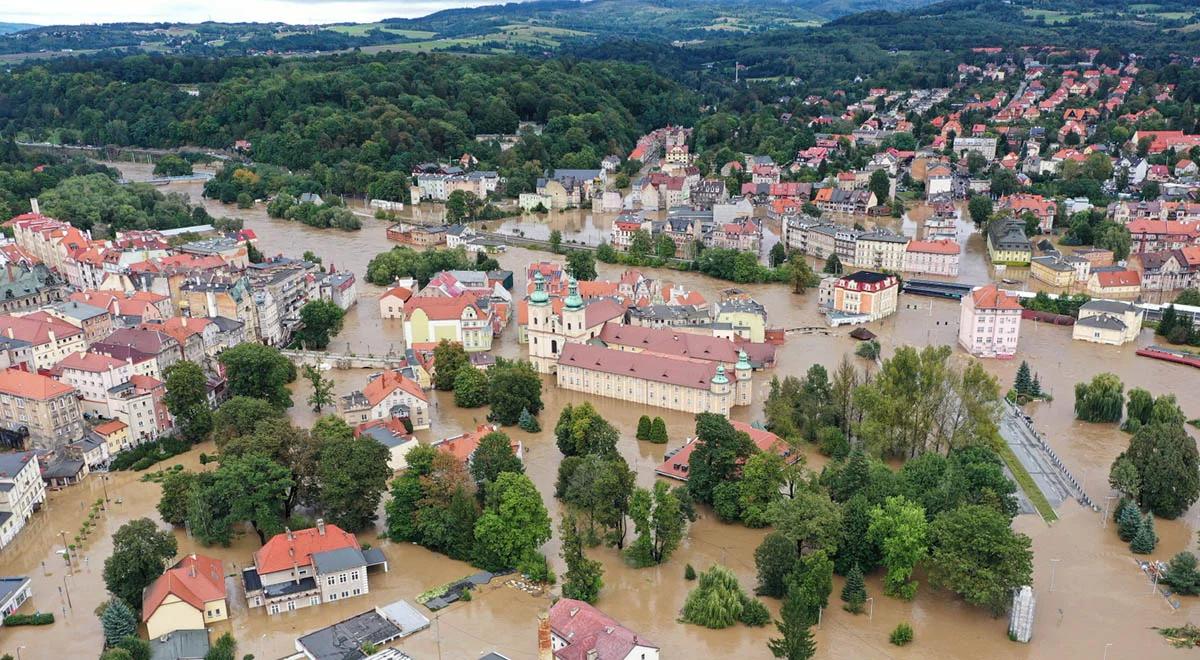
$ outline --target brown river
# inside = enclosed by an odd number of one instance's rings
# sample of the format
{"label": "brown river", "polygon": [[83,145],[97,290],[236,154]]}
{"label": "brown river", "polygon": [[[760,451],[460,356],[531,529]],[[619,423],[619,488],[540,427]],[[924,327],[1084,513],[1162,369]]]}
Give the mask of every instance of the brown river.
{"label": "brown river", "polygon": [[[1157,595],[1111,527],[1103,528],[1101,515],[1068,500],[1051,526],[1032,514],[1018,517],[1014,525],[1033,539],[1037,613],[1032,644],[1017,644],[1007,638],[1007,617],[998,619],[924,583],[912,603],[883,596],[878,576],[867,581],[873,607],[871,615],[853,616],[839,609],[840,577],[816,635],[819,658],[855,659],[870,658],[1103,658],[1115,660],[1184,657],[1188,652],[1172,649],[1152,628],[1200,620],[1200,599],[1185,597],[1178,611]],[[138,481],[140,473],[120,472],[51,494],[46,507],[0,556],[0,574],[32,576],[35,597],[21,612],[52,611],[60,618],[52,627],[0,628],[0,653],[21,651],[23,658],[94,658],[99,652],[103,635],[93,611],[105,598],[101,566],[111,551],[110,535],[124,522],[145,515],[157,520],[158,485]],[[662,567],[630,569],[611,548],[589,550],[606,568],[598,607],[659,645],[664,658],[769,658],[766,644],[775,627],[708,630],[675,621],[691,584],[683,579],[685,563],[702,570],[717,562],[730,566],[748,591],[755,583],[753,552],[766,532],[722,523],[703,513],[675,554]],[[1127,386],[1176,395],[1189,418],[1200,416],[1200,380],[1192,369],[1138,357],[1131,347],[1104,347],[1070,340],[1070,329],[1024,323],[1019,350],[1057,400],[1033,407],[1035,422],[1093,499],[1104,502],[1109,464],[1127,446],[1128,436],[1114,427],[1074,421],[1072,386],[1105,370],[1118,373]],[[270,617],[261,609],[248,611],[236,580],[229,578],[231,621],[216,625],[215,631],[231,630],[239,642],[239,654],[252,653],[260,660],[289,656],[298,636],[378,605],[415,597],[426,590],[473,572],[471,567],[409,544],[393,544],[369,530],[359,538],[385,550],[391,571],[372,575],[369,596]],[[382,289],[361,281],[370,257],[390,247],[383,234],[388,222],[364,218],[361,232],[341,233],[268,218],[261,206],[245,211],[206,200],[210,214],[240,216],[257,232],[263,253],[299,256],[307,249],[360,277],[358,301],[331,349],[380,354],[404,344],[396,321],[381,321],[375,299]],[[472,600],[441,610],[430,628],[396,644],[415,658],[476,658],[493,649],[515,660],[536,658],[536,614],[551,604],[550,594],[531,595],[495,580]],[[685,414],[615,404],[607,399],[591,401],[623,433],[619,448],[646,487],[654,482],[653,468],[690,433],[692,420]],[[899,344],[955,344],[957,303],[904,296],[897,314],[876,326],[886,356]],[[541,434],[505,429],[526,444],[526,469],[556,519],[560,508],[552,496],[559,457],[551,430],[561,408],[585,397],[557,390],[546,380]],[[800,375],[814,362],[832,369],[855,344],[843,331],[790,334],[773,372],[755,374],[756,403],[761,403],[771,376]],[[823,326],[815,308],[815,293],[794,295],[783,285],[742,286],[769,309],[771,325],[793,328]],[[70,571],[59,554],[61,530],[73,537],[93,500],[102,497],[105,485],[111,503],[82,550],[82,565]],[[416,434],[425,442],[473,428],[485,413],[455,408],[451,398],[434,392],[433,428]],[[1164,559],[1193,546],[1200,507],[1175,521],[1156,521],[1160,541],[1153,558]],[[242,533],[229,548],[203,548],[177,529],[180,553],[201,552],[221,558],[232,577],[259,546],[253,533]],[[632,435],[642,413],[663,414],[672,440],[665,446],[637,442]],[[991,275],[977,233],[966,242],[962,280],[980,282]],[[728,284],[695,274],[666,271],[653,275],[694,288],[712,300]],[[512,248],[498,259],[516,274],[515,290],[524,291],[524,265],[551,255]],[[368,370],[332,371],[338,394],[362,387]],[[304,405],[306,382],[296,383],[292,416],[300,424],[310,424],[316,416]],[[900,622],[912,623],[916,641],[902,649],[888,644],[888,633]],[[560,216],[547,221],[594,232],[611,220]],[[984,365],[1006,385],[1011,383],[1019,361],[988,361]],[[496,342],[498,355],[521,356],[514,328]],[[167,462],[199,470],[198,457],[210,444]],[[543,548],[558,573],[563,571],[556,538]],[[761,420],[761,404],[735,411],[735,419]],[[149,174],[145,166],[121,164],[131,179]],[[600,278],[616,278],[621,268],[599,264]],[[199,183],[172,186],[199,200]],[[824,460],[813,451],[808,464],[817,470]],[[774,615],[780,603],[764,599]],[[1153,343],[1147,331],[1138,343]]]}

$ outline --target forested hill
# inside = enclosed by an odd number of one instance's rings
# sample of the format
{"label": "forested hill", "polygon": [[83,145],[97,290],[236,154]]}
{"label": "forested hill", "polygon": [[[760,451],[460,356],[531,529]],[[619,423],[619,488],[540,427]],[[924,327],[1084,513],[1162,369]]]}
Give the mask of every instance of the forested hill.
{"label": "forested hill", "polygon": [[[386,172],[408,172],[415,163],[436,159],[456,159],[468,151],[480,159],[480,168],[499,170],[514,191],[528,190],[545,167],[594,168],[607,153],[626,154],[641,133],[670,122],[695,122],[700,104],[691,92],[645,67],[617,62],[576,62],[569,60],[534,60],[513,55],[484,58],[386,53],[375,56],[352,54],[313,59],[243,58],[220,59],[139,55],[123,58],[80,58],[21,68],[0,79],[0,125],[7,125],[18,139],[114,145],[227,147],[240,138],[252,140],[255,161],[313,173],[323,189],[360,193]],[[508,151],[474,141],[478,133],[515,133],[521,120],[545,125],[541,135],[529,135]]]}
{"label": "forested hill", "polygon": [[449,50],[480,53],[521,52],[538,55],[566,44],[597,37],[631,36],[663,42],[716,40],[729,35],[745,35],[789,27],[814,25],[855,12],[882,9],[900,10],[928,5],[932,0],[602,0],[539,0],[466,9],[445,10],[419,19],[391,19],[376,23],[349,23],[330,25],[291,25],[284,23],[118,23],[91,25],[32,27],[0,38],[0,54],[59,54],[63,51],[84,52],[108,49],[211,55],[326,52],[359,48],[416,51]]}

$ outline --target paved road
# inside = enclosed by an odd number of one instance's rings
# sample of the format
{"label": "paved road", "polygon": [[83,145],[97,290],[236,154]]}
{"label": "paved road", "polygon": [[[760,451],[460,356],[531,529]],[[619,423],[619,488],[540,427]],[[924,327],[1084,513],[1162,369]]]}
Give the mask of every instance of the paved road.
{"label": "paved road", "polygon": [[[1066,469],[1048,447],[1039,441],[1034,430],[1018,409],[1006,404],[1000,424],[1001,435],[1054,508],[1058,507],[1063,501],[1075,497],[1087,498],[1081,489],[1072,479]],[[1019,497],[1021,512],[1034,513],[1034,509],[1022,492]]]}

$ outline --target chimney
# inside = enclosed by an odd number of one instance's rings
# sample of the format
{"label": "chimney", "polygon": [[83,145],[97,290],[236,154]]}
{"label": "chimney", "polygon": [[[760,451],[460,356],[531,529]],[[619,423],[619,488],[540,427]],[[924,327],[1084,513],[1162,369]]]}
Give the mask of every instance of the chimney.
{"label": "chimney", "polygon": [[285,532],[289,541],[294,540],[294,536],[290,528],[286,527],[285,528]]}
{"label": "chimney", "polygon": [[547,612],[540,612],[538,615],[538,660],[553,660],[553,648],[550,623]]}
{"label": "chimney", "polygon": [[32,213],[36,215],[40,215],[40,210],[39,203],[37,198],[30,198],[30,204]]}
{"label": "chimney", "polygon": [[321,518],[316,519],[316,524],[317,530],[319,535],[324,536],[325,534],[325,521]]}

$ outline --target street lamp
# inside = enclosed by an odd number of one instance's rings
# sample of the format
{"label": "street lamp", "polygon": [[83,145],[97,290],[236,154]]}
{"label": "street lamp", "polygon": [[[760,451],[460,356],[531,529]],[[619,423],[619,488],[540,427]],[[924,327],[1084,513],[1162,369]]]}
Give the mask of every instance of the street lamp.
{"label": "street lamp", "polygon": [[1106,505],[1104,515],[1102,519],[1102,527],[1107,527],[1107,520],[1109,519],[1109,515],[1111,500],[1115,499],[1119,496],[1115,495],[1110,495],[1105,497]]}
{"label": "street lamp", "polygon": [[102,486],[104,493],[105,511],[109,503],[109,497],[107,493],[106,483],[109,478],[107,474],[102,474],[101,477]]}
{"label": "street lamp", "polygon": [[1049,560],[1051,564],[1050,582],[1048,591],[1053,593],[1054,586],[1055,572],[1056,564],[1061,560],[1057,558],[1054,558]]}
{"label": "street lamp", "polygon": [[69,570],[72,569],[72,562],[71,551],[67,543],[67,539],[65,530],[61,530],[60,535],[63,541],[64,547],[64,554],[67,560]]}
{"label": "street lamp", "polygon": [[869,607],[869,621],[873,621],[873,597],[869,597],[865,600]]}

